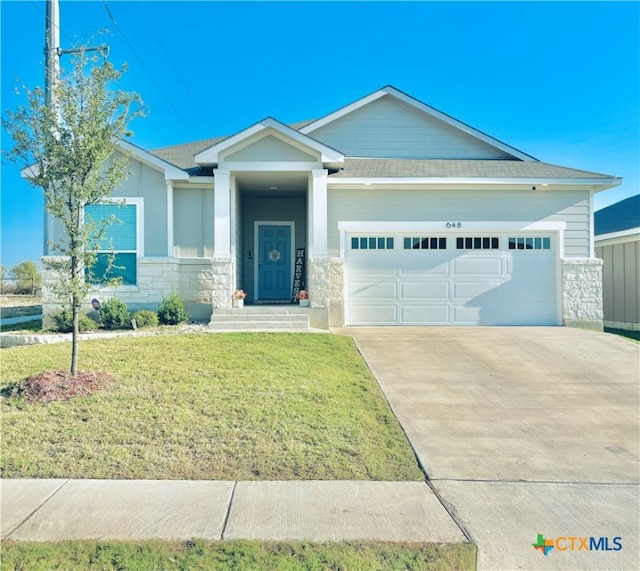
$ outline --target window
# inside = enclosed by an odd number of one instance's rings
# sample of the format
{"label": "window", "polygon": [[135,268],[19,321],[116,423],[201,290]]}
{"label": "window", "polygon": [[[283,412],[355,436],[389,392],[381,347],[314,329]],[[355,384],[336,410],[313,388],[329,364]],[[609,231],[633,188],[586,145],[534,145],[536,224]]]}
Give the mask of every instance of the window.
{"label": "window", "polygon": [[508,246],[509,250],[550,250],[551,247],[550,242],[550,237],[509,237],[508,242]]}
{"label": "window", "polygon": [[99,283],[106,279],[121,278],[123,285],[137,285],[138,229],[138,220],[140,204],[129,202],[125,204],[108,203],[88,206],[85,209],[85,221],[95,223],[98,231],[104,219],[112,217],[114,221],[108,225],[97,245],[98,252],[96,261],[92,268],[87,269],[87,277],[95,283]]}
{"label": "window", "polygon": [[443,250],[447,248],[447,237],[404,237],[403,244],[405,250]]}
{"label": "window", "polygon": [[351,249],[356,250],[394,250],[394,237],[379,237],[351,237]]}
{"label": "window", "polygon": [[463,249],[472,250],[494,250],[499,249],[499,237],[456,237],[456,248],[459,250]]}

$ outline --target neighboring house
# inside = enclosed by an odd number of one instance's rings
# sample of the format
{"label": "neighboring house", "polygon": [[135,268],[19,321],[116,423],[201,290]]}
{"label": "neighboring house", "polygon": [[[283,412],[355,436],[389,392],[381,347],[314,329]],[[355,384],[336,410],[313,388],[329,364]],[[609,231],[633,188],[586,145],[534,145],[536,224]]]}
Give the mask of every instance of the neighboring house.
{"label": "neighboring house", "polygon": [[[602,329],[601,260],[595,258],[593,238],[593,194],[620,184],[618,178],[544,163],[391,87],[385,87],[320,119],[290,126],[268,117],[231,136],[148,151],[123,141],[120,148],[131,152],[132,175],[115,195],[126,202],[117,215],[124,221],[111,232],[125,284],[114,293],[133,307],[156,307],[161,298],[175,288],[195,317],[205,319],[229,311],[234,289],[246,290],[248,304],[291,302],[294,286],[307,289],[310,299],[309,319],[312,326],[393,325],[566,325]],[[115,206],[92,209],[91,216],[108,215]],[[55,308],[47,296],[45,313]]]}
{"label": "neighboring house", "polygon": [[604,261],[603,276],[604,325],[613,328],[640,330],[640,194],[618,202],[595,213],[595,235],[596,255]]}

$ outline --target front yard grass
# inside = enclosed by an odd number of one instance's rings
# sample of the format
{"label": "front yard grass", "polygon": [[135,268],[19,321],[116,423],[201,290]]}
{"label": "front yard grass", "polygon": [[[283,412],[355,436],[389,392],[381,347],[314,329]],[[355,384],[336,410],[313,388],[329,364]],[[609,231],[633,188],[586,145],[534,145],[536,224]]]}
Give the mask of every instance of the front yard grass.
{"label": "front yard grass", "polygon": [[143,571],[152,570],[207,570],[262,571],[367,570],[420,570],[443,571],[475,569],[475,545],[466,543],[448,545],[430,544],[355,542],[333,543],[236,541],[223,542],[212,541],[168,542],[155,541],[139,543],[127,542],[66,542],[55,544],[36,544],[9,542],[3,545],[2,570],[28,569],[32,571],[47,571],[59,569],[77,571],[89,569]]}
{"label": "front yard grass", "polygon": [[336,479],[343,480],[420,480],[424,478],[406,438],[380,390],[350,338],[325,334],[234,333],[230,334],[188,334],[91,340],[81,342],[80,369],[110,372],[115,378],[114,386],[88,397],[46,404],[27,404],[23,399],[5,398],[12,384],[38,372],[68,368],[70,344],[22,347],[2,350],[2,380],[4,387],[1,408],[2,447],[1,476],[7,478],[193,479],[242,480]]}

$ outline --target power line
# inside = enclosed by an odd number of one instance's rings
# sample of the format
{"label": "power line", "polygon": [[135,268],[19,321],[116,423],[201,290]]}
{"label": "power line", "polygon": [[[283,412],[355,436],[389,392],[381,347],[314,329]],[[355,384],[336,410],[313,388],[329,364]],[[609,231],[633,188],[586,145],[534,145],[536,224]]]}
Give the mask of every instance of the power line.
{"label": "power line", "polygon": [[[162,141],[165,147],[170,145],[166,139],[149,118],[148,116],[144,115],[142,118],[144,119],[155,133]],[[71,45],[75,41],[73,37],[68,34],[62,26],[55,22],[54,24],[60,32],[68,41]],[[37,12],[44,18],[46,22],[49,18],[45,12],[34,2],[31,0],[30,3]],[[120,84],[116,81],[116,86],[122,91],[124,91]],[[115,22],[107,6],[107,10],[115,25]]]}
{"label": "power line", "polygon": [[107,4],[106,0],[103,0],[103,5],[114,26],[118,31],[131,51],[138,59],[153,83],[161,94],[166,100],[176,116],[182,123],[193,139],[197,138],[194,134],[189,125],[185,122],[180,113],[173,104],[153,75],[147,67],[142,58],[128,39],[116,21],[112,13]]}
{"label": "power line", "polygon": [[135,2],[136,5],[145,23],[152,34],[170,66],[172,67],[176,75],[180,81],[184,89],[190,98],[198,112],[200,113],[211,133],[215,132],[212,126],[209,122],[207,114],[203,111],[198,102],[193,95],[189,87],[183,78],[180,72],[173,62],[170,56],[165,49],[161,41],[142,10],[139,2]]}

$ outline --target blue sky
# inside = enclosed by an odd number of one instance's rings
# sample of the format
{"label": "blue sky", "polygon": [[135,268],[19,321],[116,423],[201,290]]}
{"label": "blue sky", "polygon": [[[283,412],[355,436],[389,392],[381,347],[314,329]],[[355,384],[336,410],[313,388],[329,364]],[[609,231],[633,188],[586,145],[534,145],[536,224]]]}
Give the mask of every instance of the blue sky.
{"label": "blue sky", "polygon": [[[129,63],[129,70],[120,87],[139,92],[150,109],[149,117],[133,122],[135,144],[150,149],[236,132],[269,115],[286,123],[320,117],[388,84],[545,162],[624,177],[623,186],[595,195],[596,210],[639,192],[640,124],[640,4],[636,2],[243,2],[99,1],[61,1],[61,46],[108,43],[113,64]],[[25,102],[15,95],[16,78],[30,87],[44,84],[43,58],[45,7],[44,0],[1,1],[1,111]],[[42,198],[38,191],[21,180],[16,166],[2,164],[2,264],[10,268],[24,259],[38,259],[42,254]],[[12,144],[2,131],[2,149]]]}

